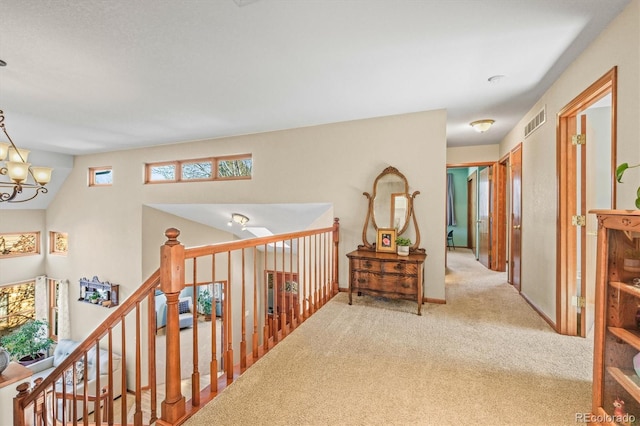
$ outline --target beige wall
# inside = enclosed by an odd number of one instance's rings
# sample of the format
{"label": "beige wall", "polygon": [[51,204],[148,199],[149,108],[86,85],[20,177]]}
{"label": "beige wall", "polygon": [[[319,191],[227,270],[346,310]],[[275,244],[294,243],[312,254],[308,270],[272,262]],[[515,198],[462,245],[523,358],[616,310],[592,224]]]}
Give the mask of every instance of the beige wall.
{"label": "beige wall", "polygon": [[[522,293],[555,322],[556,310],[556,217],[557,213],[556,160],[556,117],[561,109],[614,66],[618,66],[618,106],[617,149],[618,162],[638,162],[640,158],[640,146],[638,142],[640,107],[640,12],[638,0],[633,0],[630,4],[562,75],[522,119],[500,144],[500,152],[503,156],[518,143],[523,142],[522,190],[523,204],[522,227]],[[618,185],[618,208],[633,208],[633,195],[640,180],[637,173],[628,177],[629,185]],[[524,140],[523,127],[545,104],[547,108],[547,122]]]}
{"label": "beige wall", "polygon": [[0,259],[0,286],[7,284],[30,280],[40,275],[44,275],[46,270],[45,260],[48,247],[48,233],[45,224],[46,211],[42,210],[6,210],[0,209],[0,233],[40,232],[40,254],[25,256],[5,258]]}
{"label": "beige wall", "polygon": [[[425,297],[444,300],[444,263],[446,128],[446,111],[433,111],[219,139],[76,157],[74,168],[47,212],[47,227],[69,233],[70,254],[66,258],[49,261],[47,274],[76,282],[80,277],[97,275],[102,279],[121,285],[121,292],[125,298],[147,278],[154,262],[150,256],[158,252],[158,241],[164,241],[164,229],[168,224],[166,220],[146,222],[150,213],[145,204],[162,203],[296,203],[319,202],[333,203],[333,214],[341,219],[341,239],[339,252],[340,286],[347,287],[347,253],[360,244],[367,205],[363,192],[370,192],[375,178],[388,165],[396,167],[409,179],[410,191],[421,191],[414,204],[422,237],[422,245],[427,251]],[[144,162],[191,158],[252,152],[254,163],[253,180],[152,185],[143,185]],[[93,314],[96,324],[74,320],[84,316],[83,305],[71,300],[72,337],[82,339],[110,311],[105,309]],[[87,169],[92,166],[113,166],[114,184],[110,187],[87,187]],[[186,230],[179,239],[190,242],[195,240]],[[331,225],[331,215],[325,215],[327,227]],[[160,234],[157,238],[150,236],[154,232]]]}
{"label": "beige wall", "polygon": [[462,147],[455,147],[447,148],[446,153],[446,160],[447,164],[461,164],[479,162],[485,162],[498,161],[500,157],[499,155],[500,151],[500,145],[496,144],[491,145],[486,145]]}

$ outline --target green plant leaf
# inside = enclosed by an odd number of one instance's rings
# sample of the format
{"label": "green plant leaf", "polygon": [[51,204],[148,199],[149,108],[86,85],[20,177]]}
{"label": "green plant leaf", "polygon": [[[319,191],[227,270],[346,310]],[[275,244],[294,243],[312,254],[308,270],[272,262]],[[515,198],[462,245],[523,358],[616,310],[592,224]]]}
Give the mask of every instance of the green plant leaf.
{"label": "green plant leaf", "polygon": [[635,204],[638,209],[640,209],[640,187],[638,187],[637,192],[637,197],[635,201]]}
{"label": "green plant leaf", "polygon": [[624,173],[629,167],[628,163],[623,163],[619,165],[616,170],[616,178],[617,182],[622,183],[622,178]]}

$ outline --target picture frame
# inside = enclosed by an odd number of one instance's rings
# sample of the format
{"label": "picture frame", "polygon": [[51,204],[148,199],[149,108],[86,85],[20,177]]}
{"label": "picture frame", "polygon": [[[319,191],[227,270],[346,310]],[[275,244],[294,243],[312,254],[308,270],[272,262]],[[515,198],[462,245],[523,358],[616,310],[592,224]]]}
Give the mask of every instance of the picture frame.
{"label": "picture frame", "polygon": [[376,245],[376,252],[388,252],[392,253],[396,252],[396,230],[393,228],[378,228],[377,232]]}

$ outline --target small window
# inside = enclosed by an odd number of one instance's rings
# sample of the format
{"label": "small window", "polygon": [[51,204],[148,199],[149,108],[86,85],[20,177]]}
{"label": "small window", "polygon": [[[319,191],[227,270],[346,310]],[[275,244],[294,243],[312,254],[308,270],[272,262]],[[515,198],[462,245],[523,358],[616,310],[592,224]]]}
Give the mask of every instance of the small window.
{"label": "small window", "polygon": [[250,153],[241,155],[184,160],[153,163],[147,163],[145,166],[145,183],[171,183],[193,181],[226,180],[239,179],[251,179],[252,173],[252,157]]}
{"label": "small window", "polygon": [[251,177],[252,173],[252,157],[243,157],[239,158],[237,157],[228,159],[222,158],[218,159],[218,170],[217,177],[221,179],[226,179],[244,177]]}
{"label": "small window", "polygon": [[176,182],[176,162],[170,163],[163,163],[147,164],[147,171],[146,182]]}
{"label": "small window", "polygon": [[34,255],[40,254],[40,232],[26,232],[24,233],[10,233],[0,234],[0,258]]}
{"label": "small window", "polygon": [[197,162],[186,162],[182,163],[181,168],[181,176],[182,180],[210,180],[212,176],[212,161],[199,161]]}
{"label": "small window", "polygon": [[89,186],[109,186],[113,184],[113,172],[111,166],[105,167],[89,168]]}
{"label": "small window", "polygon": [[68,250],[68,237],[67,233],[64,233],[51,231],[49,236],[50,252],[52,254],[66,255]]}

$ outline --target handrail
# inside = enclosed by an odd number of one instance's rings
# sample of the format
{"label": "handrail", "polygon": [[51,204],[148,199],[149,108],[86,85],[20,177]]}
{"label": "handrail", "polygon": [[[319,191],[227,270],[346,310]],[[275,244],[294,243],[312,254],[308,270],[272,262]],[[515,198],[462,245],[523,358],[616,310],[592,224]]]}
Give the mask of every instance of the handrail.
{"label": "handrail", "polygon": [[227,242],[218,243],[187,248],[185,248],[185,258],[194,258],[212,254],[243,249],[283,241],[316,235],[320,233],[331,232],[335,230],[334,226],[312,230],[292,232],[270,236],[252,238]]}

